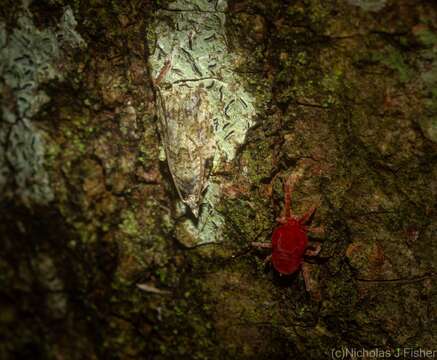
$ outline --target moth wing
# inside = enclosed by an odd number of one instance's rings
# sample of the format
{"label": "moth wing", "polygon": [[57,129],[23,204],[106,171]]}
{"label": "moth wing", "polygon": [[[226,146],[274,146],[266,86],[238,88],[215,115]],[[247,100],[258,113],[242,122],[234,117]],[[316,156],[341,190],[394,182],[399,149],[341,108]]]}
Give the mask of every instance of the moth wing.
{"label": "moth wing", "polygon": [[207,103],[204,99],[206,93],[203,89],[196,91],[187,91],[179,93],[175,86],[165,102],[164,96],[158,90],[158,114],[160,131],[166,154],[169,168],[178,193],[182,201],[190,207],[193,213],[197,216],[203,193],[207,186],[207,182],[212,166],[215,150],[214,134],[212,130],[211,117],[208,112]]}

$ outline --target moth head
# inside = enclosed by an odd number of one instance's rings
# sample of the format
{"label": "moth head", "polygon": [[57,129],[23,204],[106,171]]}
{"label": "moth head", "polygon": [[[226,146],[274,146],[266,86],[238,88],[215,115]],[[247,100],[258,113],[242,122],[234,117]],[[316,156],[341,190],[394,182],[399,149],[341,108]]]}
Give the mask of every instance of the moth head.
{"label": "moth head", "polygon": [[184,203],[188,206],[196,218],[198,217],[199,211],[199,198],[194,195],[189,195],[185,200],[184,198]]}

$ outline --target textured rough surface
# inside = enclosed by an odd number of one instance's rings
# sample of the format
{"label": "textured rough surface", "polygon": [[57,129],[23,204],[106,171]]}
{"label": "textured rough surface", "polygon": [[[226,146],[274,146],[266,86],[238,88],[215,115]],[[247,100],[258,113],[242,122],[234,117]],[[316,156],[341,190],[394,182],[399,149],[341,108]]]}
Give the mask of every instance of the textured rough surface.
{"label": "textured rough surface", "polygon": [[235,157],[238,147],[243,143],[248,129],[254,124],[255,108],[255,97],[244,87],[245,79],[236,72],[237,65],[243,61],[244,54],[236,51],[229,46],[226,31],[226,1],[211,2],[206,0],[188,1],[181,0],[167,3],[156,12],[154,21],[148,29],[148,36],[150,56],[149,60],[152,76],[155,80],[158,102],[157,112],[161,137],[165,150],[168,166],[178,192],[183,202],[189,206],[197,219],[193,220],[189,216],[181,224],[186,234],[191,237],[190,245],[223,241],[222,230],[223,217],[215,210],[217,199],[212,183],[219,184],[223,180],[220,174]]}
{"label": "textured rough surface", "polygon": [[32,20],[32,15],[24,5],[16,14],[16,25],[14,31],[7,31],[5,23],[0,22],[0,76],[2,80],[0,87],[0,91],[3,95],[1,101],[0,142],[0,199],[5,200],[14,196],[19,197],[25,203],[45,203],[53,199],[53,192],[49,185],[48,177],[43,165],[45,156],[43,136],[32,123],[31,119],[49,99],[46,93],[40,89],[41,85],[53,79],[61,77],[61,73],[56,67],[62,55],[61,46],[66,45],[76,47],[84,44],[83,40],[74,30],[76,23],[70,7],[66,7],[63,11],[63,15],[57,29],[38,30]]}
{"label": "textured rough surface", "polygon": [[[30,98],[40,105],[39,91],[45,91],[44,104],[32,111],[31,126],[44,134],[44,165],[54,201],[47,205],[23,206],[19,193],[10,192],[9,200],[0,204],[0,359],[180,359],[329,359],[333,349],[436,349],[437,166],[435,134],[437,8],[434,3],[414,0],[361,1],[368,4],[385,4],[372,10],[343,1],[230,1],[224,11],[228,50],[239,58],[232,70],[241,80],[240,86],[251,94],[257,117],[231,162],[220,160],[210,174],[208,190],[214,197],[213,206],[204,204],[197,224],[181,204],[166,162],[160,161],[160,142],[153,82],[167,57],[163,56],[151,67],[149,30],[162,20],[163,31],[172,17],[161,16],[171,11],[172,2],[77,0],[69,3],[77,23],[76,30],[89,47],[63,53],[57,76],[40,83]],[[325,233],[316,237],[323,248],[316,259],[307,259],[309,283],[314,291],[307,293],[301,273],[281,277],[262,262],[269,251],[251,249],[251,242],[269,242],[283,203],[283,181],[296,171],[303,175],[295,186],[292,208],[297,215],[305,212],[309,204],[319,204],[311,225],[325,227]],[[67,1],[28,1],[33,39],[62,27]],[[23,29],[18,19],[23,10],[19,2],[10,0],[0,9],[2,42]],[[16,115],[13,124],[2,118],[2,127],[22,123],[18,116],[18,90],[6,91],[3,77],[1,105]],[[210,213],[217,226],[205,221],[203,246],[199,246],[200,219]],[[164,93],[177,74],[173,68],[161,84]],[[15,182],[16,171],[8,165],[5,181]],[[222,241],[205,244],[215,236],[219,227]]]}
{"label": "textured rough surface", "polygon": [[371,11],[376,12],[380,10],[386,5],[387,1],[385,0],[347,0],[347,2],[351,4],[359,7],[366,11]]}

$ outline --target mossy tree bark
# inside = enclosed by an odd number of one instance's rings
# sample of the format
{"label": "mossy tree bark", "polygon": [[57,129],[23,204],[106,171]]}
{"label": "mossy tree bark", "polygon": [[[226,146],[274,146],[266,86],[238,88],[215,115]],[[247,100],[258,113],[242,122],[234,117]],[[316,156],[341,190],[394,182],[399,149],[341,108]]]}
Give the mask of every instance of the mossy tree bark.
{"label": "mossy tree bark", "polygon": [[[1,75],[0,166],[1,208],[0,227],[1,249],[0,358],[156,358],[290,358],[327,359],[334,349],[437,349],[436,331],[437,167],[436,146],[437,6],[427,1],[230,1],[226,10],[228,50],[247,55],[235,68],[248,91],[258,98],[257,119],[233,161],[213,176],[220,176],[220,200],[214,207],[224,220],[221,242],[197,247],[181,225],[190,215],[181,217],[176,205],[178,197],[165,161],[159,161],[160,144],[151,75],[148,70],[147,31],[157,11],[167,5],[163,2],[129,0],[124,2],[47,0],[34,2],[28,7],[9,1],[0,9],[2,60]],[[298,215],[316,203],[318,207],[312,222],[325,230],[310,239],[322,244],[317,259],[308,261],[310,291],[306,291],[301,273],[282,278],[262,263],[268,252],[252,249],[250,242],[269,240],[283,205],[282,182],[299,173],[291,206]],[[32,77],[31,93],[9,84],[25,75],[7,69],[23,69],[11,51],[24,51]],[[44,163],[29,154],[34,132],[44,148]],[[24,190],[40,189],[47,176],[51,196],[22,196]],[[26,31],[19,17],[25,18],[33,46],[15,44]],[[21,121],[26,130],[12,138],[10,129]],[[20,110],[22,94],[37,111]],[[21,166],[35,163],[39,166],[26,172]],[[50,52],[39,39],[50,39]]]}

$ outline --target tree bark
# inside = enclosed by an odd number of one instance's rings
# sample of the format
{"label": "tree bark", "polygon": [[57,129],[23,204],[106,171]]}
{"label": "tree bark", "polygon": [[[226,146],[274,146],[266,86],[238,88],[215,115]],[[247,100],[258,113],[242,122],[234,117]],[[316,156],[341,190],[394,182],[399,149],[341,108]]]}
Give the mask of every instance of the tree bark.
{"label": "tree bark", "polygon": [[[437,77],[437,6],[429,2],[407,0],[393,1],[219,1],[213,5],[223,19],[224,56],[216,57],[223,69],[212,73],[228,90],[217,103],[201,93],[203,121],[212,123],[216,115],[224,123],[214,129],[214,167],[203,180],[207,191],[201,196],[199,219],[181,202],[174,172],[163,154],[163,130],[158,127],[157,93],[162,92],[168,110],[187,114],[187,96],[177,97],[178,65],[156,84],[166,57],[156,57],[150,50],[166,36],[157,24],[177,23],[172,17],[184,12],[197,33],[204,35],[194,16],[205,16],[205,8],[174,9],[175,1],[48,1],[21,2],[5,0],[0,13],[0,87],[2,116],[0,120],[0,359],[95,359],[153,359],[296,358],[317,359],[383,356],[414,357],[413,351],[436,351],[437,147],[436,93]],[[268,243],[283,209],[283,185],[291,176],[296,178],[291,201],[292,212],[300,215],[317,205],[311,225],[320,229],[309,240],[322,246],[317,256],[305,259],[305,281],[301,272],[283,277],[263,262],[270,250],[252,248],[252,242]],[[225,138],[226,119],[250,126],[230,154]],[[247,92],[254,110],[243,112]],[[243,99],[237,112],[228,111],[236,99]],[[186,51],[200,65],[194,51]]]}

